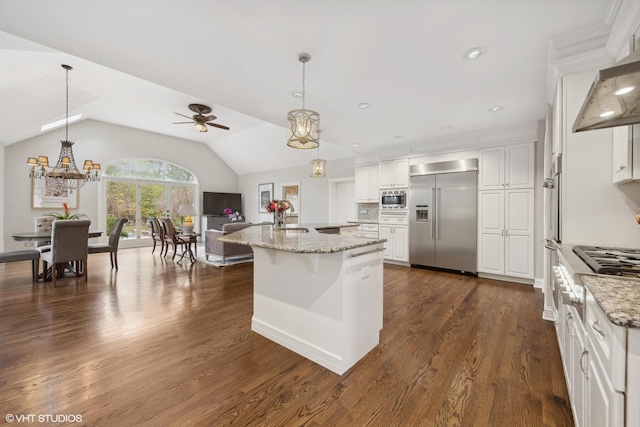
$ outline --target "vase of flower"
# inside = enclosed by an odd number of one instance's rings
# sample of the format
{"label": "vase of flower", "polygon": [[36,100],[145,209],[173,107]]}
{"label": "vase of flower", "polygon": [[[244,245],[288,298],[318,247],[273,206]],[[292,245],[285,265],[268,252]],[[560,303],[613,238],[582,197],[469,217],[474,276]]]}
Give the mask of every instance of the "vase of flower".
{"label": "vase of flower", "polygon": [[273,230],[280,230],[284,224],[284,213],[288,210],[295,211],[291,202],[287,200],[283,199],[284,200],[273,200],[265,205],[267,212],[273,213],[274,219]]}

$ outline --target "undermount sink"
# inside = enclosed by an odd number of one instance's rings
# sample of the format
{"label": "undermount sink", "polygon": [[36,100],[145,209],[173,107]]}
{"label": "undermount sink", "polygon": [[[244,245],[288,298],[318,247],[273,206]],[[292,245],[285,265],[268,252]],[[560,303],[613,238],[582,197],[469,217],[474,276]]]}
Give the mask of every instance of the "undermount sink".
{"label": "undermount sink", "polygon": [[283,230],[286,234],[299,233],[307,233],[310,231],[306,228],[302,228],[302,227],[300,228],[287,228]]}

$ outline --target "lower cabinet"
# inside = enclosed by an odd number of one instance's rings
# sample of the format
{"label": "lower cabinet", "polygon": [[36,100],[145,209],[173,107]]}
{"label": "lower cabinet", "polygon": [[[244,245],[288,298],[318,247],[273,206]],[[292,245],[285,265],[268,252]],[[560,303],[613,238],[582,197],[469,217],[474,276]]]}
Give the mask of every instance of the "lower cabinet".
{"label": "lower cabinet", "polygon": [[377,239],[379,231],[378,224],[361,224],[358,228],[358,236],[361,237],[369,238],[373,238]]}
{"label": "lower cabinet", "polygon": [[501,190],[479,191],[479,200],[478,272],[482,272],[530,279],[534,277],[534,189],[522,189],[520,190]]}
{"label": "lower cabinet", "polygon": [[578,427],[623,427],[640,426],[640,390],[638,378],[640,371],[640,331],[613,325],[606,317],[589,292],[587,292],[585,318],[583,323],[575,307],[561,304],[558,308],[557,331],[563,366],[575,424]]}
{"label": "lower cabinet", "polygon": [[388,239],[384,244],[384,258],[392,260],[408,262],[409,261],[408,252],[408,226],[398,225],[381,225],[379,227],[379,238]]}

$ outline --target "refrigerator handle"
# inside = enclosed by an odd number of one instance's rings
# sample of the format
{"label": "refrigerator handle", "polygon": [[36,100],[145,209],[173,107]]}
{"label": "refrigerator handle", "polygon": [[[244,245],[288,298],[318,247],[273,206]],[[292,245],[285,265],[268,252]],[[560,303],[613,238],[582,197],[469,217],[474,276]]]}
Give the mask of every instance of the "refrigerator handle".
{"label": "refrigerator handle", "polygon": [[436,224],[436,209],[437,207],[435,203],[435,188],[431,188],[432,194],[431,210],[432,215],[431,222],[431,233],[430,237],[433,241],[435,233],[435,232],[434,228]]}
{"label": "refrigerator handle", "polygon": [[439,240],[439,213],[440,207],[439,207],[441,199],[441,189],[437,187],[437,192],[436,196],[437,196],[435,209],[436,219],[436,223],[435,227],[436,233],[436,240]]}

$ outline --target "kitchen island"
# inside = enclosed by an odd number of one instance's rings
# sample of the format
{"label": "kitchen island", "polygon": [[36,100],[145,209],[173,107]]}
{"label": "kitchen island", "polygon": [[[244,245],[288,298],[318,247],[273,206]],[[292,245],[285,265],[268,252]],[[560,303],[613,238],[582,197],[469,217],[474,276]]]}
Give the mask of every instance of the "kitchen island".
{"label": "kitchen island", "polygon": [[379,333],[383,324],[383,239],[370,239],[347,235],[319,233],[316,229],[333,228],[340,225],[318,225],[295,226],[276,231],[270,225],[250,227],[219,238],[220,241],[251,246],[254,253],[254,311],[252,319],[252,330],[340,375],[344,373],[379,343]]}

